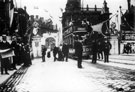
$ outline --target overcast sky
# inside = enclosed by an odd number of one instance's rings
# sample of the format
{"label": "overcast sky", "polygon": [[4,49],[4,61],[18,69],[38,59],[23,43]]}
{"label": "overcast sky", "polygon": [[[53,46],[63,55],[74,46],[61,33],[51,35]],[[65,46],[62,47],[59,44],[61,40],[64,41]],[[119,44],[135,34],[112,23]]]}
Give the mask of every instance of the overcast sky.
{"label": "overcast sky", "polygon": [[[31,15],[32,14],[36,14],[34,15],[39,14],[40,16],[44,16],[46,19],[51,15],[53,18],[55,24],[56,21],[56,23],[60,20],[59,18],[62,14],[60,8],[65,9],[65,8],[67,1],[68,0],[19,0],[21,1],[17,0],[16,0],[18,3],[18,7],[22,6],[20,7],[26,6],[27,8],[28,13]],[[120,4],[122,7],[124,13],[125,8],[126,10],[127,8],[127,0],[106,0],[108,4],[109,9],[112,14],[115,14],[119,8]],[[93,8],[95,5],[96,3],[97,7],[98,8],[102,8],[103,6],[103,4],[104,0],[84,0],[80,1],[82,2],[84,7],[86,7],[87,4],[90,5],[88,6]],[[135,4],[135,0],[131,0],[132,4],[134,2]],[[38,7],[40,9],[34,9],[34,7]]]}

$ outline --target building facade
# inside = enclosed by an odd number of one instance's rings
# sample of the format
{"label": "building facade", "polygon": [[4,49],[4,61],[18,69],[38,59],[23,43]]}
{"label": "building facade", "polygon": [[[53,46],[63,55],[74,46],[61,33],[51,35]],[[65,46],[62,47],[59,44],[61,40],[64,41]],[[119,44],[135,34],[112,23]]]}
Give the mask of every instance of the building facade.
{"label": "building facade", "polygon": [[128,8],[125,13],[123,13],[122,8],[123,7],[120,7],[121,15],[121,22],[120,29],[121,27],[120,31],[121,33],[120,34],[121,36],[120,41],[121,49],[120,54],[125,53],[127,53],[123,50],[125,50],[127,45],[129,45],[130,50],[131,48],[130,53],[135,53],[135,6],[131,4],[131,0],[127,0],[127,4]]}
{"label": "building facade", "polygon": [[31,34],[31,43],[33,51],[33,56],[36,57],[41,57],[41,52],[42,54],[41,49],[42,45],[43,45],[48,49],[53,49],[54,45],[58,46],[59,42],[59,36],[60,38],[59,33],[57,26],[58,25],[53,25],[53,24],[52,20],[48,19],[49,20],[44,20],[44,18],[37,15],[36,16],[32,15],[30,18],[30,23],[32,26],[31,30],[30,28]]}

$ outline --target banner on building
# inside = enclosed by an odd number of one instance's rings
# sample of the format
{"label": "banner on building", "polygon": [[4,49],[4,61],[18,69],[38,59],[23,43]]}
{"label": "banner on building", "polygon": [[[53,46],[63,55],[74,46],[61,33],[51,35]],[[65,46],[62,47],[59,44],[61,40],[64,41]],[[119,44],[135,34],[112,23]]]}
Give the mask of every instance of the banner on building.
{"label": "banner on building", "polygon": [[9,26],[11,27],[12,25],[14,12],[14,5],[13,0],[11,0],[9,7],[9,20],[10,18],[9,24],[10,22]]}
{"label": "banner on building", "polygon": [[103,23],[99,23],[101,24],[93,25],[92,27],[94,32],[95,31],[99,33],[102,33],[102,29]]}

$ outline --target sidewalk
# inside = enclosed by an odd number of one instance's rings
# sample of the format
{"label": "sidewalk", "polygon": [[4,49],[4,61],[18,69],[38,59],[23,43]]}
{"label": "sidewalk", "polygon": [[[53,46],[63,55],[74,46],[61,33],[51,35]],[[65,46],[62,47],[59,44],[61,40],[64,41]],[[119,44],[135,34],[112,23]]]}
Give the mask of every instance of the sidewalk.
{"label": "sidewalk", "polygon": [[[100,64],[104,64],[104,65],[118,67],[128,69],[135,70],[135,54],[127,54],[129,55],[125,54],[120,54],[122,55],[110,55],[109,57],[109,61],[111,62],[107,63],[104,63],[104,60],[97,60],[97,63]],[[82,61],[88,62],[86,63],[91,63],[92,60],[91,59],[87,60],[85,59]]]}
{"label": "sidewalk", "polygon": [[124,64],[131,65],[135,65],[135,54],[122,54],[120,55],[110,55],[109,58],[110,62],[112,62]]}
{"label": "sidewalk", "polygon": [[10,70],[8,71],[9,75],[3,74],[2,76],[0,73],[0,84],[1,84],[5,81],[18,70],[21,66],[21,65],[17,66],[16,65],[17,70]]}

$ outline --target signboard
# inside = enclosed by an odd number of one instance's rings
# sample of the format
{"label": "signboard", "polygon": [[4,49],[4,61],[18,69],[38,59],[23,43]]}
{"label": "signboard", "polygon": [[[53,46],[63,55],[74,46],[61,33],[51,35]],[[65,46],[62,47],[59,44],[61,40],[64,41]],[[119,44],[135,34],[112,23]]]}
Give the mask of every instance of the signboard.
{"label": "signboard", "polygon": [[135,41],[135,32],[133,31],[124,31],[126,32],[122,33],[122,40],[129,41]]}
{"label": "signboard", "polygon": [[124,34],[123,37],[122,41],[123,40],[130,40],[133,41],[131,40],[135,41],[135,34]]}

